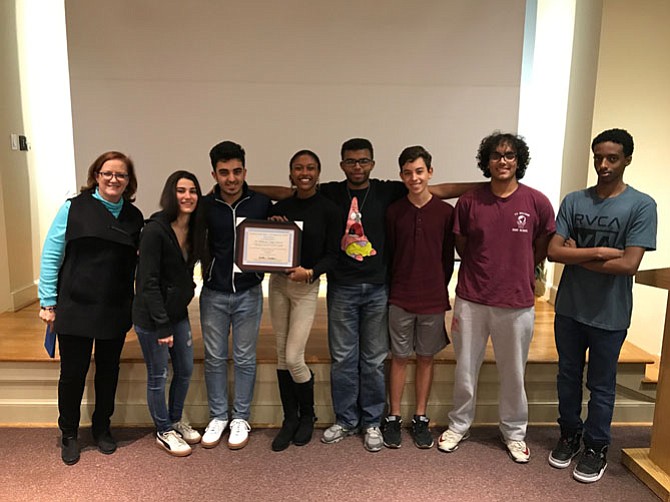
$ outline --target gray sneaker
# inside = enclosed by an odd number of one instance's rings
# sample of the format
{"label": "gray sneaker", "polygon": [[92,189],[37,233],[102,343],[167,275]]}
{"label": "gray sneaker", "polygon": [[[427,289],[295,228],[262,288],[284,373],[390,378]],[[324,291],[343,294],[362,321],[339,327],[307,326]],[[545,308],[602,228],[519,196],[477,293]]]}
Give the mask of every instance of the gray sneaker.
{"label": "gray sneaker", "polygon": [[379,427],[368,427],[366,431],[364,442],[364,446],[367,451],[372,452],[377,452],[381,450],[383,446],[383,436]]}
{"label": "gray sneaker", "polygon": [[358,433],[358,428],[347,428],[336,423],[324,431],[321,441],[326,444],[331,444],[336,443],[348,436],[353,435]]}

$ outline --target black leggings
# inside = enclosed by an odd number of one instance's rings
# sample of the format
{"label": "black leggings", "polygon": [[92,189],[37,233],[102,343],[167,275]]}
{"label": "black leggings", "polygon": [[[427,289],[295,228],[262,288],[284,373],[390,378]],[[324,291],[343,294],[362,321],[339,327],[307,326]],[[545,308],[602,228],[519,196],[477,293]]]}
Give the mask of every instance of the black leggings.
{"label": "black leggings", "polygon": [[94,435],[99,435],[109,428],[111,417],[114,411],[115,396],[118,380],[120,356],[125,339],[125,333],[118,338],[106,340],[59,334],[58,339],[61,365],[58,389],[59,427],[64,437],[77,437],[80,418],[80,410],[86,378],[90,363],[95,341],[95,406],[92,418],[92,430]]}

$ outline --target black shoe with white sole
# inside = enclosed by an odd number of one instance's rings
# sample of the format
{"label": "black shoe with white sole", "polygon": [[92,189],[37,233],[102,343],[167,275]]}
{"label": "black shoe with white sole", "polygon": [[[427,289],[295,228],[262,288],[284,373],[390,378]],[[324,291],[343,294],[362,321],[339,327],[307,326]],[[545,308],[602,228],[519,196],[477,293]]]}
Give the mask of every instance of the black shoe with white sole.
{"label": "black shoe with white sole", "polygon": [[581,433],[576,433],[572,434],[561,434],[556,446],[551,452],[548,459],[550,466],[560,469],[567,468],[571,463],[573,458],[579,454],[581,447]]}
{"label": "black shoe with white sole", "polygon": [[573,477],[577,480],[584,483],[590,483],[595,482],[601,479],[606,469],[607,465],[606,456],[608,448],[607,446],[596,448],[586,448],[573,472]]}

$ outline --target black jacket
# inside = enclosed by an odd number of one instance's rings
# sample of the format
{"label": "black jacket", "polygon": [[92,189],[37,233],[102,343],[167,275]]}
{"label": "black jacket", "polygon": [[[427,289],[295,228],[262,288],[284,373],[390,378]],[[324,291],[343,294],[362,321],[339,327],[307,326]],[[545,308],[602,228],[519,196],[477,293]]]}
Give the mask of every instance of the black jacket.
{"label": "black jacket", "polygon": [[212,259],[211,264],[205,264],[203,276],[204,280],[204,286],[221,292],[232,293],[248,289],[260,283],[264,275],[260,273],[242,273],[233,271],[236,245],[236,218],[241,217],[266,220],[272,204],[270,199],[263,195],[249,190],[245,181],[242,196],[231,206],[220,198],[220,189],[217,184],[212,194],[203,197],[203,203],[206,213],[209,248]]}
{"label": "black jacket", "polygon": [[176,236],[164,212],[157,212],[147,221],[140,238],[139,255],[136,277],[136,292],[132,310],[133,323],[143,329],[156,332],[158,338],[164,338],[171,335],[171,325],[181,321],[188,317],[188,306],[194,295],[193,266],[189,266],[183,255]]}
{"label": "black jacket", "polygon": [[62,334],[102,339],[112,339],[124,336],[131,326],[131,309],[133,297],[133,281],[137,257],[137,244],[143,221],[142,212],[125,200],[118,219],[98,200],[89,192],[85,192],[71,199],[65,238],[66,244],[64,260],[59,272],[58,289],[58,310],[55,323],[55,331]]}

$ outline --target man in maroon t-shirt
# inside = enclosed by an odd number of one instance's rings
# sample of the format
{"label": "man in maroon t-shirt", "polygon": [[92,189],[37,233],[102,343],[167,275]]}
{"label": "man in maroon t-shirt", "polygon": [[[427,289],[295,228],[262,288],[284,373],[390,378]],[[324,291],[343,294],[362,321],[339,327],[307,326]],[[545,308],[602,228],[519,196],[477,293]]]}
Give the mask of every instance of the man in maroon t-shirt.
{"label": "man in maroon t-shirt", "polygon": [[415,382],[416,408],[412,423],[412,434],[417,448],[431,448],[434,443],[426,413],[427,402],[432,382],[434,355],[444,348],[448,342],[444,319],[446,311],[450,309],[447,287],[454,268],[453,207],[432,195],[427,187],[433,171],[431,154],[419,145],[404,149],[399,158],[400,176],[408,191],[408,195],[390,205],[386,213],[387,244],[391,262],[391,281],[389,299],[389,327],[392,356],[390,375],[390,412],[382,424],[384,446],[399,449],[401,441],[401,427],[400,404],[404,388],[407,362],[412,353],[416,353],[416,375]]}
{"label": "man in maroon t-shirt", "polygon": [[479,167],[491,183],[462,195],[457,204],[454,228],[456,247],[462,260],[459,272],[451,333],[457,362],[455,374],[453,408],[449,415],[449,428],[440,436],[438,448],[442,451],[451,452],[457,449],[460,442],[468,437],[470,427],[474,419],[477,382],[489,335],[492,341],[500,380],[499,407],[501,437],[511,458],[518,463],[529,462],[530,452],[525,442],[528,414],[527,400],[524,385],[524,372],[534,324],[534,267],[546,257],[549,239],[555,231],[554,212],[549,200],[540,192],[518,182],[524,176],[529,160],[528,146],[521,137],[510,134],[495,133],[482,140],[477,157]]}

